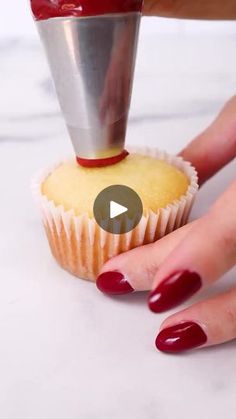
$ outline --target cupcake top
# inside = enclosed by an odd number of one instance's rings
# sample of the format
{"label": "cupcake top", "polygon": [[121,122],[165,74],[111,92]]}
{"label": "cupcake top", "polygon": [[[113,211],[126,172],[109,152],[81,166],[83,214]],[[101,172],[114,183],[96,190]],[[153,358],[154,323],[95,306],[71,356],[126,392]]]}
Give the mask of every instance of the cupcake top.
{"label": "cupcake top", "polygon": [[113,185],[125,185],[131,188],[138,194],[143,203],[144,215],[149,209],[155,212],[159,209],[165,207],[169,204],[178,199],[187,192],[189,184],[187,176],[177,168],[166,162],[152,157],[136,154],[132,154],[116,165],[100,168],[84,168],[78,165],[74,160],[62,163],[47,177],[42,186],[42,192],[48,199],[53,201],[55,205],[63,205],[65,210],[69,210],[73,209],[76,215],[87,213],[93,217],[93,207],[95,199],[100,192],[107,187]]}

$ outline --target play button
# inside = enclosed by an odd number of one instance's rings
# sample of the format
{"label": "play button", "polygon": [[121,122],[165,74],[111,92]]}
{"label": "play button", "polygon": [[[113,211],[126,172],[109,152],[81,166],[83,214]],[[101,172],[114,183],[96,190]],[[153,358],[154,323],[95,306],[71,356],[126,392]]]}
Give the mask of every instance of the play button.
{"label": "play button", "polygon": [[124,185],[113,185],[106,188],[100,192],[95,201],[93,210],[96,221],[101,228],[106,231],[113,234],[124,234],[134,229],[140,221],[143,214],[143,210],[142,201],[134,190]]}
{"label": "play button", "polygon": [[110,219],[112,219],[128,211],[128,208],[125,207],[113,201],[111,201],[110,204]]}

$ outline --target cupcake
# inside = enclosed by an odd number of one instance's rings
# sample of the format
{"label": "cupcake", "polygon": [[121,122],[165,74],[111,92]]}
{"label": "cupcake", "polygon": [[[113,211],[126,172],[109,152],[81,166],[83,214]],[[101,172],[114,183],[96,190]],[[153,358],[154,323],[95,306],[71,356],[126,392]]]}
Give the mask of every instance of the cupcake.
{"label": "cupcake", "polygon": [[[46,233],[53,256],[64,269],[81,278],[93,281],[95,280],[103,264],[112,257],[135,247],[155,241],[186,223],[198,188],[196,171],[189,163],[185,162],[179,157],[174,157],[152,149],[134,149],[128,157],[116,165],[100,168],[84,168],[80,166],[72,159],[61,162],[48,169],[41,172],[33,181],[33,193],[39,205]],[[93,212],[94,201],[100,192],[111,185],[125,185],[134,190],[139,196],[143,205],[143,214],[140,221],[136,227],[128,233],[120,234],[113,234],[105,231],[96,223]]]}

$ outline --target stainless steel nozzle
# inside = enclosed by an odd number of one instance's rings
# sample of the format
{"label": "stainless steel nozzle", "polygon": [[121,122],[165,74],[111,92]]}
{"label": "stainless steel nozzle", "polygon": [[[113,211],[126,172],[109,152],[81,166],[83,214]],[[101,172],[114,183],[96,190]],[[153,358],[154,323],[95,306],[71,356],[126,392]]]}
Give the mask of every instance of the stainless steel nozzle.
{"label": "stainless steel nozzle", "polygon": [[130,103],[137,47],[137,43],[141,13],[137,12],[130,12],[122,14],[113,14],[88,17],[62,17],[45,20],[37,21],[39,32],[45,47],[59,101],[75,151],[76,155],[84,159],[105,158],[120,154],[124,148],[128,114]]}

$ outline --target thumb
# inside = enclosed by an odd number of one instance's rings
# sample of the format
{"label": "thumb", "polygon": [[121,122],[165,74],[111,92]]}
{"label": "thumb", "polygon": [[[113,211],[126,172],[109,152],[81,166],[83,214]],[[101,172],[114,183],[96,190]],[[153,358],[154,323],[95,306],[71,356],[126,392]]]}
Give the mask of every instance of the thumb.
{"label": "thumb", "polygon": [[218,116],[208,128],[191,142],[180,154],[186,161],[190,161],[197,170],[200,184],[202,184],[217,172],[224,166],[234,159],[236,154],[236,120],[235,116],[236,112],[236,96],[234,96],[225,106]]}

